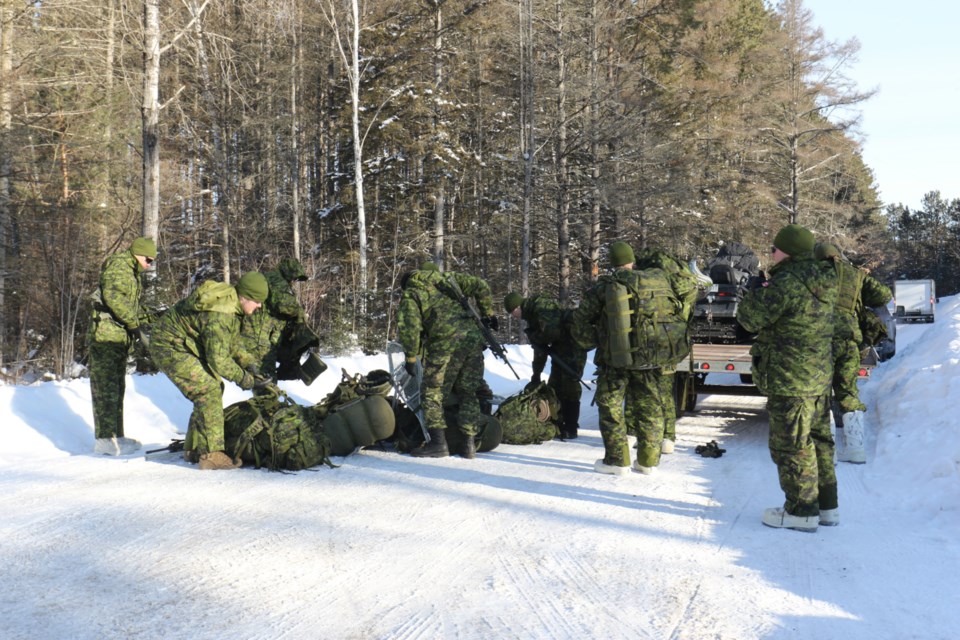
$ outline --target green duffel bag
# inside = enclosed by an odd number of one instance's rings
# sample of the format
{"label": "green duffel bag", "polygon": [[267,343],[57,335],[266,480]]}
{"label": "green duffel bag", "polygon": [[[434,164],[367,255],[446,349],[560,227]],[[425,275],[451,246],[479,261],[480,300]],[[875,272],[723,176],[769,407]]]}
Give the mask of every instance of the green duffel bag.
{"label": "green duffel bag", "polygon": [[323,417],[321,431],[330,443],[330,456],[347,456],[359,447],[371,445],[381,440],[391,437],[395,432],[396,421],[393,409],[388,401],[381,395],[369,395],[333,408]]}

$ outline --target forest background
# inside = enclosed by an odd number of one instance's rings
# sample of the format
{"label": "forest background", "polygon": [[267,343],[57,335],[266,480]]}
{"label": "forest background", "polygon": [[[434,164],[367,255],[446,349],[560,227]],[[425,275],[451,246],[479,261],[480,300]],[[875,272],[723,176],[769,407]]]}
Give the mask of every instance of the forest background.
{"label": "forest background", "polygon": [[[934,277],[943,296],[960,290],[960,202],[930,191],[918,209],[880,202],[873,174],[861,156],[858,106],[872,95],[847,77],[859,43],[828,41],[801,0],[484,0],[0,0],[0,363],[5,379],[18,380],[39,369],[71,376],[84,360],[90,301],[102,260],[141,234],[157,239],[161,254],[147,281],[150,305],[171,305],[204,278],[230,280],[249,270],[271,268],[281,257],[297,256],[311,277],[297,291],[327,351],[378,350],[393,336],[398,277],[424,260],[486,278],[498,300],[509,290],[547,293],[572,306],[605,266],[605,246],[617,239],[704,261],[724,242],[743,241],[763,256],[776,229],[789,222],[802,223],[887,283],[897,278]],[[519,326],[504,321],[502,340],[519,340]]]}

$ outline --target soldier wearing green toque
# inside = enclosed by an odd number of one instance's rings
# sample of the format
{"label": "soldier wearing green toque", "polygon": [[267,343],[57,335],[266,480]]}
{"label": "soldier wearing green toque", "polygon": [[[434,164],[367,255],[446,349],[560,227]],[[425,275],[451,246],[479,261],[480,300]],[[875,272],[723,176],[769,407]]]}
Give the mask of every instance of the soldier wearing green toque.
{"label": "soldier wearing green toque", "polygon": [[837,298],[837,277],[831,263],[815,259],[813,233],[800,225],[790,223],[776,234],[771,251],[774,264],[769,270],[769,280],[746,294],[737,311],[737,320],[747,330],[758,335],[751,349],[753,379],[759,390],[767,396],[770,454],[777,467],[780,485],[785,495],[784,506],[766,509],[761,517],[763,525],[815,532],[819,524],[832,526],[839,523],[837,480],[834,467],[834,443],[830,429],[830,395],[833,372],[832,344],[834,332],[834,311]]}
{"label": "soldier wearing green toque", "polygon": [[184,449],[184,459],[199,463],[199,469],[231,469],[241,464],[225,454],[223,405],[222,401],[223,379],[232,381],[245,390],[269,382],[269,378],[257,379],[233,359],[242,316],[253,314],[268,297],[269,290],[266,278],[258,272],[248,272],[242,276],[235,286],[215,281],[204,282],[197,290],[168,310],[157,324],[152,341],[151,353],[157,366],[193,404]]}
{"label": "soldier wearing green toque", "polygon": [[135,341],[148,342],[141,328],[150,321],[149,314],[141,302],[142,290],[140,275],[152,265],[158,253],[154,241],[145,237],[135,239],[128,250],[109,256],[102,264],[98,286],[93,296],[93,313],[88,331],[90,381],[95,433],[95,453],[110,455],[131,454],[140,448],[139,441],[124,436],[123,406],[128,355]]}

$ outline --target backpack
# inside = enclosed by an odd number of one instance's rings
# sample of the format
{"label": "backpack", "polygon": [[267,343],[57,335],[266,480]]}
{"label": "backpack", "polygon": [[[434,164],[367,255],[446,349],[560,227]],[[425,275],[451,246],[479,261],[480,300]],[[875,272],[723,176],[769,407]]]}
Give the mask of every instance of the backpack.
{"label": "backpack", "polygon": [[510,444],[538,444],[552,439],[558,435],[559,402],[553,389],[542,382],[536,385],[530,385],[520,393],[508,398],[501,403],[494,415],[499,422],[502,430],[502,442]]}
{"label": "backpack", "polygon": [[191,297],[193,298],[191,308],[195,311],[212,311],[230,314],[238,314],[238,299],[235,288],[229,284],[211,280],[207,280],[200,285]]}
{"label": "backpack", "polygon": [[231,456],[253,464],[258,468],[265,466],[272,470],[300,470],[323,463],[334,467],[329,459],[331,444],[315,417],[307,409],[287,399],[282,400],[275,395],[253,396],[248,400],[231,405],[224,410],[224,430],[226,450]]}
{"label": "backpack", "polygon": [[663,269],[650,268],[631,271],[620,271],[607,279],[605,290],[606,299],[604,307],[606,338],[604,361],[613,368],[630,369],[644,369],[673,366],[690,352],[689,327],[684,316],[683,303],[677,298],[667,273]]}

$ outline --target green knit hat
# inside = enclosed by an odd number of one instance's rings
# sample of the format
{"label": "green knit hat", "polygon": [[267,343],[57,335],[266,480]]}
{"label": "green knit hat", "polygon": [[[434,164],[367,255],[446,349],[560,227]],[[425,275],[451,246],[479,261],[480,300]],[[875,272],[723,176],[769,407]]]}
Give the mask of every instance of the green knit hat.
{"label": "green knit hat", "polygon": [[507,313],[511,313],[522,304],[523,299],[520,293],[514,292],[509,292],[504,298],[504,306]]}
{"label": "green knit hat", "polygon": [[152,258],[156,258],[158,252],[156,244],[152,239],[145,237],[138,237],[132,242],[130,249],[132,254]]}
{"label": "green knit hat", "polygon": [[611,264],[615,267],[618,267],[635,262],[635,257],[632,248],[626,242],[616,242],[611,245],[609,252]]}
{"label": "green knit hat", "polygon": [[278,269],[281,275],[287,282],[291,283],[295,281],[306,281],[308,277],[300,261],[294,258],[285,258],[278,263]]}
{"label": "green knit hat", "polygon": [[424,271],[432,271],[439,272],[439,268],[438,265],[431,261],[426,261],[421,264],[419,270]]}
{"label": "green knit hat", "polygon": [[235,287],[238,295],[255,302],[262,303],[267,298],[269,291],[268,283],[264,275],[255,271],[253,272],[248,272],[240,278]]}
{"label": "green knit hat", "polygon": [[811,231],[800,225],[796,224],[789,224],[781,229],[777,234],[774,240],[774,246],[790,256],[794,256],[806,253],[811,253],[814,249],[814,236]]}

